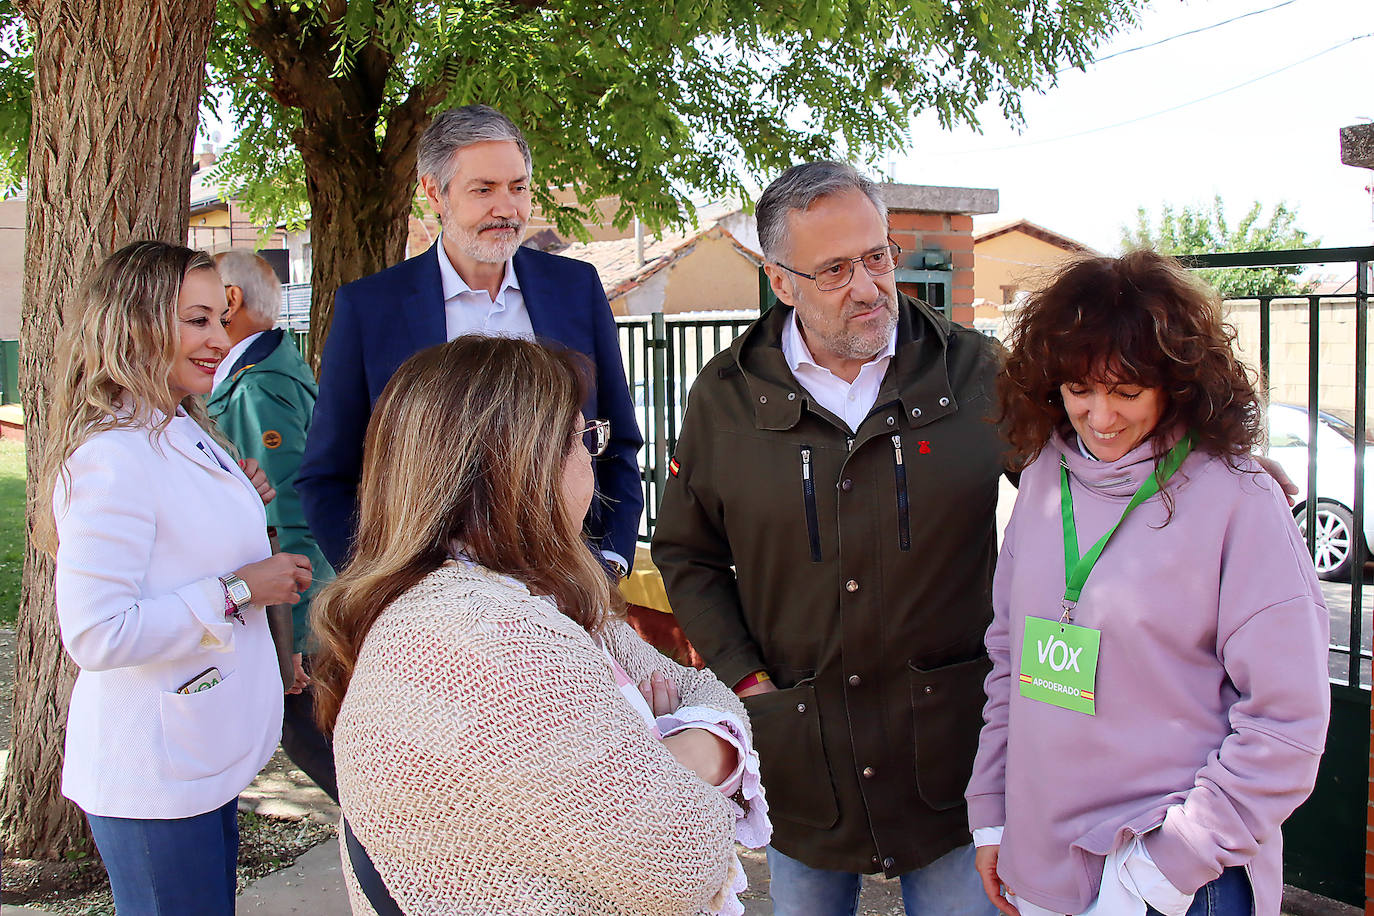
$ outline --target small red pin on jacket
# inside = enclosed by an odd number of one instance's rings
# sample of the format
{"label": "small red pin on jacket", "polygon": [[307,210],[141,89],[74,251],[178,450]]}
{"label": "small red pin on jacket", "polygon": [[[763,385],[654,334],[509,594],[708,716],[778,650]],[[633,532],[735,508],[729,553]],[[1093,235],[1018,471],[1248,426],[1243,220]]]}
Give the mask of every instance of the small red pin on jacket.
{"label": "small red pin on jacket", "polygon": [[918,444],[918,454],[928,454],[932,452],[930,441],[928,440],[920,440]]}
{"label": "small red pin on jacket", "polygon": [[675,477],[679,476],[680,466],[678,461],[675,457],[669,461],[668,470],[671,476]]}

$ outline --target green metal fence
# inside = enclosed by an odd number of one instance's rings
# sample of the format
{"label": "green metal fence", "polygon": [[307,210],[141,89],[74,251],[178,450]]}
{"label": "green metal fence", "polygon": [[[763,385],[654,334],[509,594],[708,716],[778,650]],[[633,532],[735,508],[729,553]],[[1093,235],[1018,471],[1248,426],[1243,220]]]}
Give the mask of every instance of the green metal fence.
{"label": "green metal fence", "polygon": [[659,502],[666,477],[668,460],[675,448],[690,387],[703,366],[721,351],[759,315],[754,309],[723,313],[718,317],[648,315],[616,318],[624,364],[640,427],[646,444],[639,457],[645,497],[645,511],[640,524],[640,540],[647,541],[653,534]]}
{"label": "green metal fence", "polygon": [[[1309,550],[1316,550],[1318,508],[1336,497],[1318,489],[1318,423],[1324,422],[1322,396],[1334,387],[1353,387],[1353,490],[1349,539],[1353,560],[1349,586],[1349,620],[1341,621],[1333,608],[1330,656],[1332,707],[1327,743],[1313,794],[1284,825],[1286,882],[1356,906],[1364,906],[1366,829],[1370,791],[1371,631],[1366,602],[1365,562],[1370,558],[1365,537],[1368,392],[1368,314],[1374,247],[1212,254],[1182,259],[1191,268],[1254,268],[1297,265],[1323,265],[1354,269],[1350,289],[1331,295],[1306,294],[1299,296],[1262,295],[1246,298],[1257,303],[1259,322],[1259,366],[1265,391],[1276,375],[1273,359],[1276,301],[1296,301],[1306,316],[1307,471],[1299,519],[1307,533]],[[1333,309],[1345,309],[1347,302],[1353,309],[1354,335],[1335,357],[1323,344],[1324,325],[1334,325]],[[1296,341],[1285,347],[1288,361],[1302,364]]]}
{"label": "green metal fence", "polygon": [[16,404],[20,402],[20,395],[18,382],[19,352],[18,340],[0,340],[0,404]]}

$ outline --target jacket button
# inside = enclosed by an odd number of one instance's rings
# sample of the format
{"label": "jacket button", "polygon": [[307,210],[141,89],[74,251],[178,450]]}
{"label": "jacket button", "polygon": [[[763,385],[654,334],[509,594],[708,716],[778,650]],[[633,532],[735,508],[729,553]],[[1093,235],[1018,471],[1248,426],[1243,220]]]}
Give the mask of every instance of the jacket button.
{"label": "jacket button", "polygon": [[949,405],[950,402],[948,397],[940,397],[939,402],[940,406],[944,407]]}
{"label": "jacket button", "polygon": [[878,855],[874,854],[871,858],[872,863],[879,866],[880,862]]}
{"label": "jacket button", "polygon": [[848,679],[849,685],[855,687],[860,686],[862,682],[860,677],[857,675],[851,675]]}
{"label": "jacket button", "polygon": [[852,479],[846,478],[841,481],[841,489],[846,492],[852,491],[853,485]]}
{"label": "jacket button", "polygon": [[865,767],[862,771],[863,778],[870,779],[875,776],[876,772],[874,768],[870,766],[871,767]]}
{"label": "jacket button", "polygon": [[919,418],[922,412],[919,407],[912,407],[911,414],[913,418]]}
{"label": "jacket button", "polygon": [[787,401],[794,401],[796,397],[795,392],[789,392],[787,396]]}
{"label": "jacket button", "polygon": [[935,687],[928,685],[923,688],[923,693],[927,695],[932,695],[935,691]]}
{"label": "jacket button", "polygon": [[797,706],[797,711],[800,713],[805,713],[806,709],[806,703],[798,703]]}
{"label": "jacket button", "polygon": [[853,593],[858,591],[859,585],[856,580],[850,579],[845,584],[845,589],[849,592]]}
{"label": "jacket button", "polygon": [[889,427],[895,425],[895,418],[891,416],[886,418],[886,423]]}
{"label": "jacket button", "polygon": [[762,394],[759,398],[759,402],[762,404],[766,404],[767,402],[767,397],[763,395]]}
{"label": "jacket button", "polygon": [[895,867],[895,861],[892,857],[888,857],[883,860],[883,866],[885,870],[890,870]]}

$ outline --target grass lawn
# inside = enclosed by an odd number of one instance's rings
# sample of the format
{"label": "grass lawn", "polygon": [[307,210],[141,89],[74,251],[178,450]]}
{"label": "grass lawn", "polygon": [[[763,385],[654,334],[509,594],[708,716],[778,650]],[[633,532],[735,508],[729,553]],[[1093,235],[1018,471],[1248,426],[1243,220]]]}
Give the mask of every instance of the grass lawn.
{"label": "grass lawn", "polygon": [[20,597],[25,531],[25,453],[23,444],[0,439],[0,626],[11,628],[15,625]]}

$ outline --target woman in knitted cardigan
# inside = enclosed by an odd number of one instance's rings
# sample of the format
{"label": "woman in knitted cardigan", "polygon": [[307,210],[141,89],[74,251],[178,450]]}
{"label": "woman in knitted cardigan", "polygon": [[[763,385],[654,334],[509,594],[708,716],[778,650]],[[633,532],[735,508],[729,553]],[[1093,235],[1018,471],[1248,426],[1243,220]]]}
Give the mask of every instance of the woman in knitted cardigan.
{"label": "woman in knitted cardigan", "polygon": [[[681,914],[741,911],[734,894],[743,888],[734,839],[766,843],[767,823],[745,713],[734,695],[710,674],[675,665],[641,641],[623,620],[617,591],[582,537],[581,524],[593,494],[592,460],[606,438],[605,422],[582,419],[586,377],[574,355],[519,339],[463,337],[413,356],[397,371],[378,403],[368,429],[359,495],[360,519],[352,560],[312,610],[323,647],[315,673],[319,722],[334,739],[341,803],[348,824],[402,913]],[[374,913],[360,886],[345,845],[345,875],[355,913]]]}

